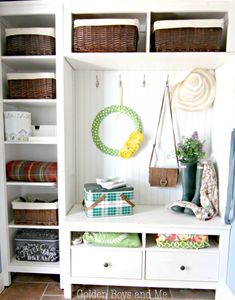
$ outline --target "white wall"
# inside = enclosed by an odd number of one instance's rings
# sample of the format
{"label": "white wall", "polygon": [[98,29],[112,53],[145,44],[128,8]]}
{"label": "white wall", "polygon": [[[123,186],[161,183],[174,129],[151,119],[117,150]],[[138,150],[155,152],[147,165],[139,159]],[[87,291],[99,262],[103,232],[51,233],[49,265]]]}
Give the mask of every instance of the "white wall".
{"label": "white wall", "polygon": [[[135,199],[136,203],[144,204],[167,205],[174,200],[180,199],[181,195],[181,184],[176,188],[162,188],[150,187],[148,183],[148,166],[163,92],[168,72],[171,86],[184,78],[188,72],[142,71],[77,71],[75,79],[76,87],[76,113],[77,133],[76,137],[77,143],[77,175],[78,201],[82,201],[83,189],[84,183],[95,181],[96,177],[100,177],[113,175],[124,177],[128,183],[134,186],[135,190]],[[133,108],[140,117],[143,124],[145,138],[144,142],[136,156],[127,160],[118,157],[108,156],[97,149],[92,140],[91,133],[91,128],[92,122],[98,112],[105,107],[111,105],[119,104],[118,96],[119,82],[120,74],[123,86],[123,98],[124,104]],[[182,111],[176,111],[174,116],[177,133],[177,140],[184,135],[191,135],[194,130],[198,130],[201,139],[205,141],[205,149],[209,157],[211,150],[211,134],[212,110],[209,109],[200,113],[196,112],[191,113]],[[121,115],[116,121],[115,116],[109,116],[103,122],[101,126],[102,138],[107,145],[113,148],[120,148],[127,138],[133,129],[127,117]],[[163,131],[160,148],[159,159],[161,165],[172,165],[176,164],[171,155],[174,151],[172,139],[170,135],[170,120],[166,119],[167,126],[163,128]],[[146,86],[143,88],[143,81],[145,75]],[[96,87],[96,78],[99,82],[99,88]]]}

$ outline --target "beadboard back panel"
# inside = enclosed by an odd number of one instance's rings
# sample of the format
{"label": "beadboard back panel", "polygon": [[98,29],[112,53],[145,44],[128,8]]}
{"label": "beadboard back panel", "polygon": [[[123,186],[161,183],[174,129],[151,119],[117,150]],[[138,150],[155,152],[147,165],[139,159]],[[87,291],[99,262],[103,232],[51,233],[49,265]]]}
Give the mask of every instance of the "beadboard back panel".
{"label": "beadboard back panel", "polygon": [[[149,162],[156,129],[163,94],[166,80],[169,74],[169,83],[171,88],[178,82],[185,78],[188,72],[182,71],[173,72],[157,71],[86,71],[76,71],[75,79],[76,87],[76,121],[77,187],[78,201],[82,201],[84,183],[95,182],[96,177],[117,176],[122,178],[135,189],[135,203],[142,204],[168,205],[173,201],[181,198],[182,191],[179,183],[176,188],[150,187],[148,182]],[[144,141],[137,153],[129,159],[106,155],[97,148],[93,142],[91,132],[92,123],[97,113],[107,106],[120,104],[120,84],[123,88],[123,104],[134,109],[141,119],[143,127]],[[188,112],[177,110],[173,110],[174,124],[177,142],[184,136],[191,135],[193,131],[197,130],[201,139],[205,140],[204,149],[209,157],[211,150],[211,130],[212,108],[199,112]],[[134,128],[132,123],[126,115],[111,114],[103,120],[100,126],[100,136],[104,143],[111,148],[120,149]],[[158,147],[158,166],[176,166],[176,161],[169,112],[169,108],[166,103],[163,114],[165,118],[160,127],[160,136],[157,143]],[[152,165],[157,164],[154,159]]]}

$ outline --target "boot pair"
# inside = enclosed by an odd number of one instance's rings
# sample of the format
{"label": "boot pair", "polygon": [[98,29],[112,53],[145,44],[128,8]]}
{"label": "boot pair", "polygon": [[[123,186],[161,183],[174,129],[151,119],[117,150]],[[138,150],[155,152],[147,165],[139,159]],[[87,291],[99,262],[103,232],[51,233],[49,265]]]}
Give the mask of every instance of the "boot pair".
{"label": "boot pair", "polygon": [[[203,166],[199,163],[182,163],[181,166],[181,172],[182,184],[183,192],[182,201],[192,202],[198,206],[202,206],[200,204],[200,192],[203,169]],[[194,215],[193,211],[189,208],[184,208],[177,205],[171,207],[172,211],[184,213],[191,215]]]}

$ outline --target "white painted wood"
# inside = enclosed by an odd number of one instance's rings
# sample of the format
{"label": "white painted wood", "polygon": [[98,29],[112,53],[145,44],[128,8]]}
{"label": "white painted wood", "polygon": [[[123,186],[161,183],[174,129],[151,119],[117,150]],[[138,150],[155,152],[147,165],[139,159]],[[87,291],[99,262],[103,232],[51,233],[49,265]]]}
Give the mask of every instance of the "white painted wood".
{"label": "white painted wood", "polygon": [[41,225],[18,225],[14,224],[14,223],[12,220],[9,224],[9,228],[28,228],[43,229],[59,229],[59,226],[55,226],[51,225],[50,226],[45,225],[39,226]]}
{"label": "white painted wood", "polygon": [[[186,253],[180,253],[180,251],[175,251],[175,253],[163,252],[159,252],[147,251],[146,256],[146,279],[155,280],[167,280],[200,281],[218,281],[219,275],[219,253],[202,254],[197,251]],[[180,270],[183,266],[184,270]]]}
{"label": "white painted wood", "polygon": [[57,102],[56,99],[51,100],[43,99],[16,99],[18,100],[10,99],[3,99],[3,102],[4,104],[13,105],[16,107],[20,107],[24,106],[25,107],[30,106],[43,107],[52,106],[56,106]]}
{"label": "white painted wood", "polygon": [[137,205],[134,209],[134,214],[124,217],[120,216],[112,217],[87,218],[81,206],[75,205],[66,217],[64,226],[65,226],[67,230],[74,231],[91,231],[126,232],[126,231],[130,232],[157,233],[155,232],[168,233],[176,232],[183,233],[196,233],[216,235],[222,232],[229,232],[230,226],[224,224],[223,220],[218,216],[207,222],[198,220],[194,217],[185,214],[183,215],[175,213],[163,206],[145,205]]}
{"label": "white painted wood", "polygon": [[8,271],[11,272],[31,273],[54,274],[60,274],[59,262],[32,262],[22,261],[18,261],[14,258],[12,258],[10,263],[8,267]]}
{"label": "white painted wood", "polygon": [[233,53],[213,52],[212,53],[206,52],[192,53],[182,52],[174,53],[170,52],[166,53],[163,52],[159,53],[71,53],[65,57],[74,69],[83,70],[172,70],[191,70],[197,67],[211,69],[216,69],[229,61],[234,55]]}
{"label": "white painted wood", "polygon": [[1,271],[0,276],[0,295],[2,293],[4,289],[4,286],[3,275]]}
{"label": "white painted wood", "polygon": [[56,185],[56,183],[52,182],[24,182],[18,181],[20,182],[16,181],[8,181],[6,184],[9,186],[34,186],[51,187],[55,187]]}
{"label": "white painted wood", "polygon": [[231,300],[235,300],[235,296],[234,296],[229,288],[225,283],[221,283],[219,287],[216,291],[215,298],[215,300],[225,300],[223,299]]}
{"label": "white painted wood", "polygon": [[[170,86],[172,87],[187,76],[188,72],[182,71],[174,72],[156,71],[76,71],[76,112],[77,116],[76,120],[77,134],[76,132],[77,156],[77,178],[78,196],[77,201],[81,202],[83,198],[83,185],[88,182],[95,182],[96,178],[108,176],[118,176],[124,178],[128,184],[134,186],[134,202],[139,204],[168,205],[175,200],[181,199],[181,188],[180,179],[177,188],[166,188],[150,187],[148,182],[149,170],[148,168],[161,102],[167,76],[169,73],[169,78]],[[119,80],[119,76],[121,76],[123,87],[123,104],[132,108],[139,116],[143,125],[144,141],[140,149],[134,157],[128,160],[118,157],[106,155],[96,148],[91,136],[91,127],[96,114],[105,107],[112,105],[119,104],[118,96]],[[191,136],[194,130],[198,130],[201,140],[205,140],[205,149],[209,158],[210,154],[212,111],[213,110],[209,109],[202,112],[187,112],[178,110],[174,112],[174,119],[177,143],[181,140],[182,136]],[[134,129],[129,119],[123,115],[116,119],[114,114],[106,118],[102,123],[100,127],[100,136],[104,143],[110,147],[120,149],[130,134]],[[176,161],[174,157],[174,148],[169,113],[169,109],[167,114],[165,114],[164,125],[162,129],[158,157],[158,166],[176,166]],[[96,77],[100,83],[98,89],[96,86]],[[143,88],[143,81],[145,77],[146,86]]]}
{"label": "white painted wood", "polygon": [[119,249],[112,248],[108,249],[102,249],[98,248],[73,246],[71,248],[71,276],[86,277],[113,278],[132,279],[141,279],[142,254],[142,250],[136,251],[127,251],[124,249],[119,248]]}
{"label": "white painted wood", "polygon": [[33,71],[37,70],[37,72],[51,72],[55,71],[56,63],[54,54],[50,56],[3,56],[2,58],[2,62],[10,67],[14,70],[22,70],[26,72],[27,71]]}

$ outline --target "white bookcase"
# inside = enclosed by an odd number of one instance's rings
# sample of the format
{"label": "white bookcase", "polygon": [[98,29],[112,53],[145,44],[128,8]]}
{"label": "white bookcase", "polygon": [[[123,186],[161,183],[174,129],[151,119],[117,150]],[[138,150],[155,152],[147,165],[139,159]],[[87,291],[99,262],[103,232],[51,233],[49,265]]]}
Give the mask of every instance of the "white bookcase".
{"label": "white bookcase", "polygon": [[[17,230],[24,228],[29,228],[56,229],[60,231],[60,224],[56,226],[15,225],[13,221],[13,213],[11,205],[11,201],[16,198],[27,193],[43,193],[51,192],[58,193],[59,204],[59,218],[63,213],[63,205],[60,207],[63,197],[63,188],[61,187],[60,180],[63,182],[63,175],[59,178],[57,183],[40,183],[7,181],[6,174],[6,162],[15,159],[50,161],[57,161],[58,165],[58,174],[63,168],[63,150],[58,149],[63,146],[63,130],[59,131],[61,127],[63,128],[63,98],[62,94],[63,82],[63,72],[62,28],[62,5],[53,3],[53,1],[46,3],[42,1],[32,2],[5,2],[0,4],[1,50],[0,74],[1,80],[0,94],[1,101],[0,126],[1,130],[0,134],[1,138],[0,146],[1,160],[0,184],[1,188],[1,233],[2,241],[1,245],[2,263],[2,273],[5,287],[11,283],[11,273],[21,272],[32,273],[37,273],[60,274],[60,263],[30,262],[16,261],[14,251],[14,236]],[[40,56],[5,56],[5,28],[11,28],[13,27],[54,27],[56,34],[56,55]],[[8,99],[7,83],[6,76],[7,72],[55,72],[57,77],[56,86],[56,99],[49,100],[41,99],[22,99],[18,100]],[[31,112],[32,120],[32,124],[49,125],[56,125],[60,134],[56,139],[40,139],[35,142],[8,142],[4,141],[4,127],[3,112],[6,110],[19,110]]]}
{"label": "white bookcase", "polygon": [[[123,3],[119,1],[98,0],[93,2],[78,0],[64,2],[62,18],[62,5],[47,1],[32,1],[1,4],[1,73],[2,77],[0,107],[1,114],[0,118],[1,134],[0,151],[1,155],[0,190],[1,194],[0,209],[3,213],[0,222],[1,235],[7,241],[2,246],[4,285],[10,285],[10,272],[28,272],[60,274],[66,298],[71,298],[71,284],[101,284],[135,286],[219,289],[225,285],[230,227],[225,225],[223,220],[226,201],[226,197],[230,135],[234,120],[235,50],[235,4],[231,1],[156,0],[136,1],[128,0]],[[208,222],[199,221],[192,217],[173,213],[167,208],[172,201],[181,197],[181,184],[175,189],[150,188],[148,184],[148,164],[163,88],[168,74],[171,86],[180,81],[195,67],[207,68],[215,72],[217,83],[217,93],[216,100],[212,108],[198,113],[174,112],[174,118],[177,125],[177,140],[183,135],[190,135],[194,130],[198,130],[201,138],[206,140],[205,149],[209,157],[214,160],[219,177],[220,205],[220,216]],[[31,190],[35,192],[57,190],[59,197],[60,264],[17,262],[14,257],[13,237],[16,230],[28,226],[17,226],[12,223],[10,202],[14,197]],[[177,18],[223,18],[226,24],[225,31],[226,36],[225,51],[210,53],[192,53],[178,52],[158,53],[152,52],[150,47],[151,23],[157,19],[166,19],[168,15]],[[141,150],[136,156],[127,161],[117,157],[110,157],[100,152],[91,141],[91,124],[96,114],[104,107],[114,104],[119,104],[117,96],[120,78],[123,85],[124,104],[131,107],[140,115],[144,128],[145,140]],[[105,17],[137,17],[140,21],[140,41],[137,53],[72,53],[72,23],[75,18],[88,18]],[[91,182],[97,177],[115,175],[123,176],[135,189],[136,207],[132,216],[88,219],[81,207],[84,183]],[[38,26],[41,24],[56,27],[56,55],[52,57],[6,57],[4,51],[4,28],[12,26]],[[2,111],[9,108],[30,110],[34,118],[57,126],[57,142],[51,142],[15,144],[4,142]],[[7,100],[5,73],[9,70],[19,71],[56,71],[57,85],[57,100]],[[5,176],[5,162],[12,158],[35,159],[56,159],[58,163],[58,185],[7,182]],[[135,232],[141,235],[142,247],[135,249],[120,249],[79,246],[71,246],[71,233],[86,231]],[[217,241],[210,248],[202,250],[160,250],[153,244],[153,235],[158,232],[167,233],[189,233],[208,234]],[[115,145],[115,137],[110,135],[103,138],[105,143]],[[120,126],[118,130],[121,138],[126,129]],[[103,266],[107,261],[108,267]]]}

